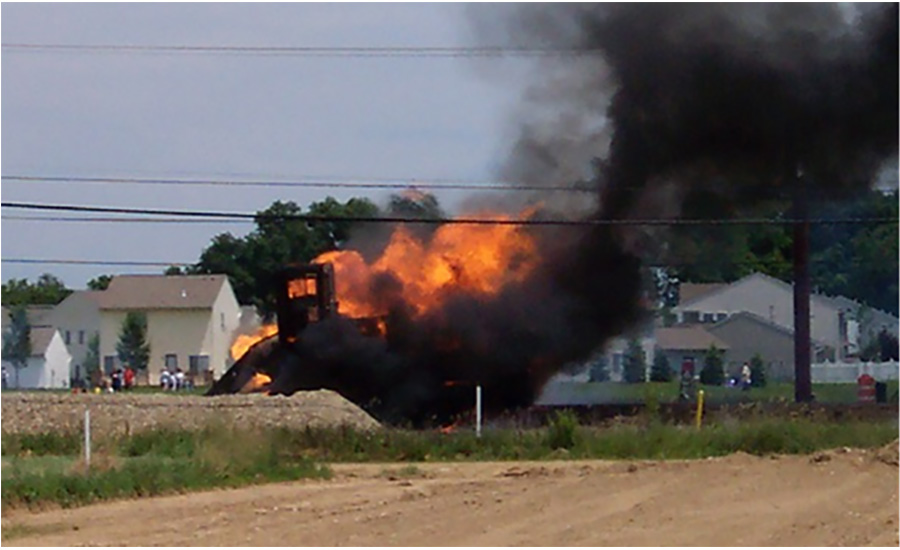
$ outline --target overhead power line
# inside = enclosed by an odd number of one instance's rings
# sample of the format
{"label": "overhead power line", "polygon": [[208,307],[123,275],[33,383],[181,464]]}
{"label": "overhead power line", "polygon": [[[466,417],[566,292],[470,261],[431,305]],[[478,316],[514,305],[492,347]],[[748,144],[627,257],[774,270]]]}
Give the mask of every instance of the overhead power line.
{"label": "overhead power line", "polygon": [[395,57],[457,58],[462,57],[495,58],[512,57],[574,57],[600,55],[603,51],[596,49],[550,48],[503,47],[407,46],[276,46],[192,45],[108,44],[71,44],[3,43],[1,48],[14,52],[52,53],[56,52],[102,54],[167,54],[171,55],[200,54],[310,57],[352,57],[356,58]]}
{"label": "overhead power line", "polygon": [[163,266],[163,267],[172,266],[181,267],[194,265],[193,263],[185,262],[169,262],[147,261],[87,260],[65,259],[45,259],[23,258],[1,258],[2,263],[29,264],[50,265],[54,264],[65,265],[88,265],[111,266],[150,266],[154,267]]}
{"label": "overhead power line", "polygon": [[161,223],[198,224],[244,224],[253,223],[253,220],[245,219],[195,219],[176,217],[111,217],[89,216],[33,216],[3,215],[3,221],[42,222],[105,223]]}
{"label": "overhead power line", "polygon": [[9,202],[1,202],[0,207],[30,210],[79,212],[199,218],[289,221],[302,221],[308,223],[350,222],[357,223],[405,223],[439,225],[444,224],[536,226],[564,226],[581,227],[614,225],[619,226],[662,226],[679,225],[712,226],[737,225],[788,225],[808,222],[817,225],[840,224],[869,224],[898,223],[898,217],[865,217],[821,218],[808,220],[792,218],[728,218],[710,219],[692,218],[600,219],[567,220],[563,219],[498,219],[471,217],[419,219],[396,216],[329,216],[305,214],[287,215],[258,214],[254,213],[211,211],[129,208]]}
{"label": "overhead power line", "polygon": [[517,185],[494,182],[453,182],[448,180],[440,181],[425,181],[411,180],[407,182],[396,180],[392,182],[371,180],[350,182],[346,181],[305,180],[299,181],[210,179],[145,178],[127,177],[116,178],[111,177],[40,176],[29,175],[3,175],[2,181],[56,183],[74,183],[110,185],[122,184],[147,185],[186,185],[236,187],[280,187],[325,188],[418,190],[426,191],[437,190],[496,191],[518,192],[525,191],[558,192],[575,192],[596,193],[596,188],[572,185],[555,187],[551,186]]}

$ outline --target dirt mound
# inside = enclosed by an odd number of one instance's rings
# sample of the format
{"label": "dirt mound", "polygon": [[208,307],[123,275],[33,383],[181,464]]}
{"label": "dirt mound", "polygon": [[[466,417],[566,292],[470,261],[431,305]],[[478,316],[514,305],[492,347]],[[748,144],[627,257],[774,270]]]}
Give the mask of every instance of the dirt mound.
{"label": "dirt mound", "polygon": [[209,397],[189,395],[153,394],[98,394],[4,393],[2,397],[2,431],[6,433],[30,433],[54,430],[81,430],[85,409],[91,412],[92,427],[97,434],[127,433],[160,427],[176,427],[195,429],[216,421],[243,427],[292,427],[348,425],[361,429],[373,429],[379,427],[378,422],[359,408],[336,393],[326,390],[299,392],[290,397],[256,394]]}
{"label": "dirt mound", "polygon": [[894,440],[894,441],[877,450],[874,456],[877,460],[889,465],[896,466],[900,465],[900,444],[900,440]]}

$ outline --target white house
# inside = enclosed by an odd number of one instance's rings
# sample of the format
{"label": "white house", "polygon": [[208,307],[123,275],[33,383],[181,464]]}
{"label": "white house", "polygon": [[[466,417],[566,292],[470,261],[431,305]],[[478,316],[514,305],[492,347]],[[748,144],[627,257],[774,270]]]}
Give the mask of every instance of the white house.
{"label": "white house", "polygon": [[104,372],[120,367],[116,347],[124,320],[129,312],[144,313],[147,321],[147,338],[150,348],[150,358],[147,375],[149,384],[157,384],[163,367],[173,370],[179,368],[196,379],[211,376],[220,377],[230,365],[230,345],[241,318],[241,310],[226,275],[123,275],[114,277],[106,291],[97,294],[100,316],[100,351]]}
{"label": "white house", "polygon": [[68,388],[70,384],[70,365],[72,359],[59,332],[54,327],[31,327],[30,336],[32,352],[25,367],[17,370],[7,361],[1,362],[8,373],[8,383],[10,388],[31,389],[53,389]]}

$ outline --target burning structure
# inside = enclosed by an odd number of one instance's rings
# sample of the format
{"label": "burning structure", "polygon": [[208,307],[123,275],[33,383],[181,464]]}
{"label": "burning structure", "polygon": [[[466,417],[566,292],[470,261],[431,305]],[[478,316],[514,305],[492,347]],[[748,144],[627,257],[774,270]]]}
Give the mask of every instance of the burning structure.
{"label": "burning structure", "polygon": [[[565,52],[539,60],[539,77],[525,98],[533,119],[523,124],[506,169],[508,178],[530,185],[571,185],[574,179],[587,181],[594,190],[592,210],[552,196],[528,197],[546,205],[519,215],[528,220],[576,216],[595,223],[578,226],[448,224],[420,233],[401,225],[369,256],[352,249],[325,253],[309,265],[286,271],[279,283],[279,328],[249,349],[211,391],[217,393],[257,389],[279,394],[314,388],[332,388],[382,419],[443,422],[472,406],[471,384],[482,384],[487,411],[529,405],[545,381],[566,363],[585,359],[604,342],[642,319],[641,256],[665,251],[666,229],[628,224],[628,220],[677,217],[691,211],[718,218],[737,218],[774,194],[833,195],[869,186],[886,160],[898,155],[898,5],[846,6],[838,4],[574,5],[516,5],[500,25],[486,25],[484,36],[509,36],[510,46]],[[497,221],[516,221],[497,213],[484,216]]]}
{"label": "burning structure", "polygon": [[[485,389],[485,411],[497,411],[531,404],[544,383],[561,365],[585,355],[624,326],[625,318],[591,314],[598,309],[573,294],[592,290],[601,301],[637,313],[637,261],[609,246],[603,261],[612,261],[617,253],[619,270],[608,270],[603,276],[624,278],[615,288],[602,285],[579,287],[568,263],[540,254],[543,249],[561,254],[578,246],[578,239],[567,238],[568,246],[546,231],[535,232],[516,224],[444,224],[425,237],[417,236],[404,226],[397,227],[379,257],[370,263],[354,250],[326,252],[309,265],[288,267],[277,276],[278,326],[265,328],[255,339],[238,338],[233,353],[240,360],[210,389],[210,394],[258,391],[289,394],[302,389],[332,388],[382,420],[443,423],[472,407],[476,383]],[[516,221],[509,217],[494,217],[494,221]],[[569,300],[562,300],[563,292],[571,292]]]}

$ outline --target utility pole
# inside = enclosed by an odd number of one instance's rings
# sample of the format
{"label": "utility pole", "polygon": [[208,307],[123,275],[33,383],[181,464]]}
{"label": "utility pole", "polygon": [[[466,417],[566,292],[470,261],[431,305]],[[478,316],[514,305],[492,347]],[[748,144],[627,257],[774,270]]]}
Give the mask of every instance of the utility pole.
{"label": "utility pole", "polygon": [[799,403],[812,401],[811,373],[810,308],[809,245],[809,204],[808,189],[802,172],[798,166],[795,182],[793,202],[793,217],[796,221],[793,226],[793,299],[794,323],[795,401]]}

